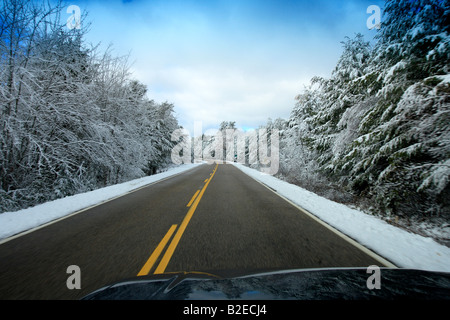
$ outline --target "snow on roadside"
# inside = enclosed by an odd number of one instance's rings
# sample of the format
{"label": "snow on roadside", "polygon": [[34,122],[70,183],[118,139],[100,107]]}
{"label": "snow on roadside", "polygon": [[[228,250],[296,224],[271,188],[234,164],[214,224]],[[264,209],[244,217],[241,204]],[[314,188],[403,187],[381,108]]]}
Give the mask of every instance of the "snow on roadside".
{"label": "snow on roadside", "polygon": [[198,165],[198,163],[194,164],[185,164],[175,167],[173,167],[166,171],[158,174],[137,179],[123,183],[102,188],[96,190],[67,197],[48,202],[29,208],[13,212],[0,213],[0,240],[10,237],[14,235],[34,228],[49,222],[66,216],[83,209],[100,203],[116,197],[146,185],[166,178],[188,170]]}
{"label": "snow on roadside", "polygon": [[380,219],[344,205],[324,198],[302,188],[238,163],[232,163],[238,168],[248,175],[270,187],[283,196],[348,236],[402,268],[406,268],[437,271],[450,272],[450,248],[436,242],[430,238],[411,233],[387,223]]}
{"label": "snow on roadside", "polygon": [[[324,198],[297,186],[237,163],[232,163],[238,168],[248,175],[271,187],[280,194],[370,249],[384,257],[400,267],[427,270],[450,272],[450,248],[439,244],[430,238],[417,235],[391,225],[382,220],[346,206]],[[187,164],[172,168],[165,172],[150,176],[76,195],[52,201],[30,208],[14,212],[8,212],[0,214],[0,240],[25,231],[91,206],[124,194],[138,188],[188,170],[199,164]]]}

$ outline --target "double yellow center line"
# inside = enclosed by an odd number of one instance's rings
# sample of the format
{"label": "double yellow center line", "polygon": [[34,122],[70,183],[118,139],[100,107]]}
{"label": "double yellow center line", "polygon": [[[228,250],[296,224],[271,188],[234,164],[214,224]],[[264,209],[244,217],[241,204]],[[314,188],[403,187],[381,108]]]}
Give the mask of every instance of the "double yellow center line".
{"label": "double yellow center line", "polygon": [[[205,191],[217,170],[218,165],[217,163],[214,169],[209,178],[205,180],[205,184],[202,189],[197,191],[187,205],[189,209],[181,224],[171,242],[160,262],[155,271],[154,274],[160,274],[164,272],[180,240],[200,201]],[[140,276],[147,275],[150,271],[162,252],[178,226],[176,224],[171,226],[171,227],[149,258],[138,274]]]}

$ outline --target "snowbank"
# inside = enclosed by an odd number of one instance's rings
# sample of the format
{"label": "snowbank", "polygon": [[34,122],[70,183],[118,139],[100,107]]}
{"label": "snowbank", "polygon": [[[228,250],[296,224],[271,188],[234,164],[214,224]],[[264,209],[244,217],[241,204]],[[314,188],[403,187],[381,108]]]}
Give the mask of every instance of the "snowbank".
{"label": "snowbank", "polygon": [[48,202],[29,208],[13,212],[0,213],[0,240],[36,227],[71,214],[78,211],[122,195],[126,193],[144,186],[188,170],[200,164],[184,164],[179,166],[171,168],[167,171],[127,182],[102,188],[92,191],[63,198]]}
{"label": "snowbank", "polygon": [[384,257],[399,267],[426,270],[450,272],[450,248],[442,245],[429,238],[411,233],[391,225],[380,219],[362,212],[319,196],[295,185],[291,184],[259,171],[234,162],[234,165],[248,175],[270,187],[289,200],[308,211],[343,233],[354,239],[364,246]]}

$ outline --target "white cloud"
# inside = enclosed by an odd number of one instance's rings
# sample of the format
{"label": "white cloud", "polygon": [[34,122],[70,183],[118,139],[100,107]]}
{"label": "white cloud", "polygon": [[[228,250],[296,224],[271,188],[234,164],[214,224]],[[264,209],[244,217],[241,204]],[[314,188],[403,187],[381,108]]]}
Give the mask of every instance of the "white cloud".
{"label": "white cloud", "polygon": [[[288,117],[295,103],[294,98],[314,75],[329,76],[341,52],[341,40],[360,30],[353,30],[355,12],[360,13],[359,25],[365,25],[365,8],[360,7],[335,10],[340,7],[334,4],[325,8],[305,2],[304,10],[298,13],[290,12],[288,7],[273,14],[266,8],[260,12],[254,12],[260,5],[246,7],[239,2],[215,7],[210,4],[184,2],[156,1],[152,2],[138,2],[131,6],[116,3],[107,7],[99,3],[90,5],[94,19],[89,36],[93,43],[101,41],[106,44],[113,43],[117,54],[131,53],[133,76],[148,86],[150,98],[160,102],[166,101],[174,103],[180,124],[191,130],[195,121],[202,121],[205,127],[218,127],[221,121],[236,121],[238,126],[253,127],[266,123],[268,118]],[[350,15],[339,14],[342,10]]]}
{"label": "white cloud", "polygon": [[[181,123],[187,130],[192,130],[194,121],[203,121],[203,128],[212,127],[218,127],[221,121],[236,121],[238,126],[255,127],[266,122],[268,118],[287,117],[294,104],[294,97],[302,88],[302,80],[306,83],[309,79],[302,79],[294,74],[288,77],[271,69],[255,73],[245,69],[235,68],[230,68],[225,65],[218,64],[213,66],[203,65],[171,67],[148,73],[142,80],[149,84],[150,92],[149,96],[158,101],[166,101],[173,102]],[[152,84],[155,84],[155,91],[152,90]]]}

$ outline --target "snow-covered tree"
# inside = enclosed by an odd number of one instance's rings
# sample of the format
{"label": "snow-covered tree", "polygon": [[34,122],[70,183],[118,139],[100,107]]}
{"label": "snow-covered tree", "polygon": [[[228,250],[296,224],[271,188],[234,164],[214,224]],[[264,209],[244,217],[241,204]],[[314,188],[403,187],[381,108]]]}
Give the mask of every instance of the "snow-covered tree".
{"label": "snow-covered tree", "polygon": [[159,104],[147,98],[145,85],[131,78],[126,57],[113,57],[109,50],[102,52],[85,45],[83,39],[86,29],[67,29],[65,23],[60,23],[59,14],[63,8],[61,3],[20,0],[4,0],[0,12],[0,166],[0,211],[22,208],[42,202],[151,174],[163,169],[170,162],[171,134],[179,125],[173,114],[173,105],[166,103]]}
{"label": "snow-covered tree", "polygon": [[450,57],[449,38],[449,2],[444,0],[387,0],[382,25],[376,37],[377,42],[371,47],[360,34],[343,42],[343,52],[331,77],[327,79],[316,77],[312,79],[311,84],[298,97],[281,140],[281,172],[287,179],[296,180],[306,187],[340,185],[342,189],[370,200],[379,211],[404,216],[439,214],[450,216],[449,191],[450,162],[449,65]]}

